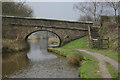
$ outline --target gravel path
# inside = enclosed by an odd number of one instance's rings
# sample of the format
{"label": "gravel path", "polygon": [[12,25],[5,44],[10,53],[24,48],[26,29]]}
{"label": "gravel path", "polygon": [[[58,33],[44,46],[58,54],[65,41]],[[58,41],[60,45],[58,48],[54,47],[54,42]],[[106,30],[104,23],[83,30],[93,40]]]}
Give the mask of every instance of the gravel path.
{"label": "gravel path", "polygon": [[74,49],[77,50],[82,51],[93,56],[97,58],[99,62],[99,65],[98,63],[100,71],[103,78],[112,78],[108,71],[108,69],[106,67],[106,63],[104,62],[107,62],[111,64],[115,70],[120,72],[119,68],[120,70],[120,66],[118,68],[118,64],[119,66],[120,64],[112,59],[108,57],[98,53],[90,52],[88,50],[82,49]]}

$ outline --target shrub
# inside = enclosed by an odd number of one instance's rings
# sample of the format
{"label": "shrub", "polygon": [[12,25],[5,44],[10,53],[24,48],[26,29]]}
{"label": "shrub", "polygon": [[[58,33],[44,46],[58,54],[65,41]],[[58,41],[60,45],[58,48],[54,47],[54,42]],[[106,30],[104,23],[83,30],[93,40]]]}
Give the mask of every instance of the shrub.
{"label": "shrub", "polygon": [[73,54],[69,55],[66,56],[67,60],[70,64],[77,65],[79,66],[80,65],[80,61],[82,61],[83,57],[78,55],[79,56],[71,55]]}

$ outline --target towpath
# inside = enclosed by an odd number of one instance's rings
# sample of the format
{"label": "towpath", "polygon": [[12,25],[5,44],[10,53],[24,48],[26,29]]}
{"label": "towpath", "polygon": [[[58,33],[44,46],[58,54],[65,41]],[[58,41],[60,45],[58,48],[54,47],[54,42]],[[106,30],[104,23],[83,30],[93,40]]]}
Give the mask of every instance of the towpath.
{"label": "towpath", "polygon": [[117,65],[120,65],[119,63],[108,57],[98,53],[92,52],[87,51],[89,50],[83,49],[73,49],[75,50],[82,51],[95,57],[98,59],[99,63],[98,65],[99,65],[100,72],[103,78],[112,78],[107,68],[106,67],[106,63],[104,62],[107,62],[112,65],[115,70],[119,72],[120,72],[120,66]]}

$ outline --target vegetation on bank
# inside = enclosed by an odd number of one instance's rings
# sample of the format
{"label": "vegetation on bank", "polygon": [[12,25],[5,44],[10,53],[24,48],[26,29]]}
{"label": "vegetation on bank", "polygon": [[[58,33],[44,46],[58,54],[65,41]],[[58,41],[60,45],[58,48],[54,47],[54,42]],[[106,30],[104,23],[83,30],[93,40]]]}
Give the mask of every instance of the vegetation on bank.
{"label": "vegetation on bank", "polygon": [[[69,43],[62,47],[62,48],[73,49],[83,49],[81,48],[86,49],[87,49],[92,52],[96,52],[109,57],[115,60],[116,61],[118,61],[118,56],[119,58],[120,54],[117,53],[117,51],[111,48],[107,49],[103,49],[97,50],[99,49],[93,49],[89,48],[89,47],[88,43],[89,45],[88,40],[88,36],[81,38],[73,41]],[[111,41],[111,43],[112,43],[112,42]],[[110,45],[111,45],[111,44],[110,43]],[[120,60],[119,61],[120,63]]]}
{"label": "vegetation on bank", "polygon": [[118,78],[118,72],[114,69],[113,68],[107,61],[106,63],[106,67],[107,67],[110,74],[111,74],[112,78]]}
{"label": "vegetation on bank", "polygon": [[76,65],[76,64],[80,66],[78,70],[79,76],[81,78],[101,78],[100,74],[99,73],[98,62],[96,58],[90,55],[83,52],[70,49],[56,48],[50,48],[50,49],[55,51],[61,55],[61,54],[65,56],[66,56],[67,61],[72,64],[75,65]]}
{"label": "vegetation on bank", "polygon": [[85,37],[72,41],[68,43],[61,48],[65,48],[74,49],[81,48],[79,49],[86,48],[84,49],[88,48],[88,39],[87,41],[88,37],[89,36],[85,36]]}
{"label": "vegetation on bank", "polygon": [[95,49],[89,49],[89,51],[94,52],[96,52],[109,57],[116,61],[120,63],[120,60],[117,58],[120,57],[120,54],[117,53],[117,51],[110,49],[99,50]]}
{"label": "vegetation on bank", "polygon": [[80,78],[102,78],[100,74],[98,63],[98,60],[94,57],[88,54],[82,52],[81,54],[84,56],[84,60],[83,60],[81,65],[80,66],[78,72],[79,70],[79,74]]}
{"label": "vegetation on bank", "polygon": [[58,54],[66,57],[68,62],[71,64],[78,65],[78,67],[83,59],[82,53],[81,55],[80,52],[75,50],[68,49],[56,48],[50,48],[49,51],[50,49],[54,51],[53,53],[58,53]]}
{"label": "vegetation on bank", "polygon": [[[68,43],[60,48],[52,48],[53,50],[57,50],[61,53],[59,54],[62,54],[66,56],[71,54],[74,55],[74,54],[79,55],[83,57],[82,61],[80,63],[80,67],[78,71],[79,72],[79,76],[82,78],[101,78],[100,73],[98,72],[100,72],[98,68],[98,62],[96,58],[90,55],[83,52],[72,50],[75,49],[86,49],[92,52],[96,52],[109,57],[115,60],[116,61],[118,61],[118,57],[120,56],[115,49],[116,46],[114,46],[114,49],[112,45],[113,45],[113,40],[112,40],[113,38],[110,39],[110,48],[106,49],[95,49],[89,48],[88,36],[85,36],[85,37],[72,41],[69,43]],[[116,78],[117,77],[117,73],[113,68],[111,65],[107,64],[107,69],[108,67],[109,71],[113,78]],[[114,43],[118,42],[117,41],[117,40],[118,39],[114,40]],[[77,53],[79,54],[76,54]]]}
{"label": "vegetation on bank", "polygon": [[5,53],[10,53],[19,52],[29,49],[29,46],[26,45],[29,45],[24,43],[26,42],[16,41],[18,40],[6,39],[2,39],[2,51],[3,55]]}

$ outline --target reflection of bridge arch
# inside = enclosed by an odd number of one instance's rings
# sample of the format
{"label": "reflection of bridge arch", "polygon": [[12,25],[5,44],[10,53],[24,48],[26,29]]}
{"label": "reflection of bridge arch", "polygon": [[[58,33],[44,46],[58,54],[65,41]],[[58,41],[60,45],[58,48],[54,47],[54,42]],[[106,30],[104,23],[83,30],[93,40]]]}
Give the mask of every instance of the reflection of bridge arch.
{"label": "reflection of bridge arch", "polygon": [[25,40],[27,42],[28,37],[32,34],[36,32],[45,31],[55,34],[59,39],[59,43],[58,47],[62,46],[61,45],[61,39],[59,35],[52,31],[46,30],[35,30],[37,31],[30,32],[30,33],[26,35]]}

